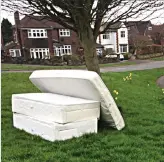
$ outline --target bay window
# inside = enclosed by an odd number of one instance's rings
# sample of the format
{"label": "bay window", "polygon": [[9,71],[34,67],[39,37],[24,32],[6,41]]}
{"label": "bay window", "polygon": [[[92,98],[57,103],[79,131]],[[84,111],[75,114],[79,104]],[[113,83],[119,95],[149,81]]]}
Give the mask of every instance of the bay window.
{"label": "bay window", "polygon": [[21,55],[20,49],[9,49],[9,52],[12,57],[20,57]]}
{"label": "bay window", "polygon": [[67,55],[72,54],[72,52],[71,45],[62,45],[64,46],[56,47],[54,49],[56,56],[61,56],[67,54]]}
{"label": "bay window", "polygon": [[122,53],[126,53],[127,51],[127,45],[122,45],[124,44],[120,45],[120,52]]}
{"label": "bay window", "polygon": [[110,39],[110,33],[109,32],[105,32],[107,33],[102,34],[102,38],[105,39]]}
{"label": "bay window", "polygon": [[31,48],[30,51],[31,58],[37,59],[35,58],[42,59],[50,58],[49,51],[49,49],[47,48]]}

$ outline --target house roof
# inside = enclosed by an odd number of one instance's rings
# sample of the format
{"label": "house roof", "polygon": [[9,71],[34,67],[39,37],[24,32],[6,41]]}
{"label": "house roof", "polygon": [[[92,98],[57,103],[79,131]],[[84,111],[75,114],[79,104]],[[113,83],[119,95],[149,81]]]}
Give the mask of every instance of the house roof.
{"label": "house roof", "polygon": [[[27,15],[22,19],[20,21],[20,27],[23,28],[53,28],[51,27],[56,28],[62,28],[64,27],[59,24],[49,19],[48,17],[44,16],[35,16]],[[13,29],[15,26],[16,25],[13,25]]]}
{"label": "house roof", "polygon": [[116,22],[116,23],[110,26],[109,29],[116,29],[120,28],[120,27],[122,23],[123,22]]}
{"label": "house roof", "polygon": [[155,32],[164,33],[164,24],[159,24],[161,25],[152,25],[152,33],[157,33]]}
{"label": "house roof", "polygon": [[96,48],[104,48],[104,46],[100,44],[96,43]]}
{"label": "house roof", "polygon": [[[111,25],[110,26],[108,29],[109,30],[115,31],[121,27],[122,22],[117,22]],[[103,24],[103,28],[107,26],[108,24],[108,22],[107,22]]]}
{"label": "house roof", "polygon": [[149,21],[127,21],[129,22],[125,22],[125,25],[128,27],[130,27],[130,30],[133,31],[134,29],[138,31],[140,35],[141,33],[143,36],[149,24],[151,24],[151,22]]}
{"label": "house roof", "polygon": [[8,43],[4,46],[4,50],[15,48],[17,45],[18,47],[18,44],[12,41]]}

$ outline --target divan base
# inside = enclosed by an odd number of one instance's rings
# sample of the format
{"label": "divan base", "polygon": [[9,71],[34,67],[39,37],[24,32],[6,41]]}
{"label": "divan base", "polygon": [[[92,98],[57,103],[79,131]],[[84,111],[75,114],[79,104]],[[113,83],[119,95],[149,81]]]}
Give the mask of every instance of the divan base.
{"label": "divan base", "polygon": [[86,120],[78,122],[69,123],[65,124],[54,123],[54,122],[49,123],[37,120],[31,117],[25,115],[13,113],[13,126],[17,128],[25,131],[33,135],[35,135],[39,136],[44,139],[50,141],[63,140],[70,139],[74,137],[78,137],[88,133],[97,133],[97,118],[89,119],[91,120]]}

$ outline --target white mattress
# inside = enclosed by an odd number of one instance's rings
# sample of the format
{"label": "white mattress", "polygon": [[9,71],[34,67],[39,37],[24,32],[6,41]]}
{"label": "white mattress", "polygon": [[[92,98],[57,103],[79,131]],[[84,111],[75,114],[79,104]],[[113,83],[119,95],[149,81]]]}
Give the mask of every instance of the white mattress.
{"label": "white mattress", "polygon": [[28,93],[26,94],[13,94],[12,97],[12,111],[16,113],[22,114],[33,117],[34,118],[43,121],[61,123],[65,123],[83,120],[86,120],[92,118],[99,118],[100,114],[100,102],[96,101],[72,97],[55,94],[47,93]]}
{"label": "white mattress", "polygon": [[14,112],[13,117],[13,126],[19,129],[24,130],[29,133],[35,135],[37,135],[43,138],[44,139],[51,141],[60,140],[64,140],[69,139],[73,137],[78,137],[88,133],[97,133],[97,120],[96,118],[84,121],[77,122],[65,124],[59,124],[51,122],[49,123],[36,120],[31,117],[19,114],[15,114]]}
{"label": "white mattress", "polygon": [[52,93],[59,94],[76,97],[92,100],[100,101],[101,103],[101,120],[105,121],[105,122],[109,123],[109,125],[114,127],[120,130],[124,128],[125,124],[121,114],[111,94],[97,73],[89,71],[77,70],[37,70],[32,73],[30,77],[31,82],[43,92],[47,92]]}

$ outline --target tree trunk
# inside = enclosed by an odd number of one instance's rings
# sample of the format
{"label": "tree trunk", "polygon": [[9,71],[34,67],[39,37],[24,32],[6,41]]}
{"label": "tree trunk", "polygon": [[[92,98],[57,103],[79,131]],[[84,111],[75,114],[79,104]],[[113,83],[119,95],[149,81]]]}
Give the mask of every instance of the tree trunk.
{"label": "tree trunk", "polygon": [[94,38],[92,29],[90,27],[86,27],[86,25],[84,29],[79,32],[79,36],[81,43],[81,44],[84,49],[84,54],[86,66],[89,71],[94,71],[100,75],[99,61],[98,60],[96,49],[96,40]]}

